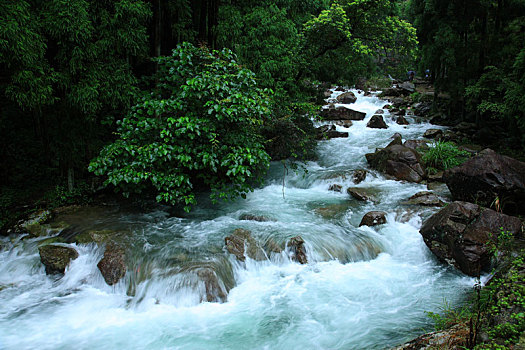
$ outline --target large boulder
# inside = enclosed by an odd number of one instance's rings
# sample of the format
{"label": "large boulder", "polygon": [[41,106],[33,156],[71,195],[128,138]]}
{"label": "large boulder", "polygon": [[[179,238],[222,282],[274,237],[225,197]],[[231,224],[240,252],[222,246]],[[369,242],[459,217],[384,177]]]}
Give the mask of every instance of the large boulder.
{"label": "large boulder", "polygon": [[421,163],[421,157],[417,151],[402,145],[392,145],[383,149],[379,149],[374,153],[369,153],[365,155],[367,160],[371,167],[396,178],[396,179],[419,183],[425,178],[425,173],[424,168]]}
{"label": "large boulder", "polygon": [[296,236],[292,238],[291,238],[288,244],[289,249],[292,254],[291,258],[292,260],[300,263],[301,264],[305,264],[308,262],[307,259],[306,250],[304,246],[304,241],[301,236]]}
{"label": "large boulder", "polygon": [[334,107],[332,104],[329,108],[325,108],[320,111],[320,116],[325,120],[363,120],[367,114],[363,112],[356,111],[352,109],[341,106],[339,107]]}
{"label": "large boulder", "polygon": [[450,204],[429,218],[423,225],[420,232],[427,246],[439,259],[454,266],[466,274],[472,276],[477,276],[484,271],[488,271],[491,266],[491,254],[488,247],[489,240],[503,230],[517,236],[521,235],[522,225],[521,220],[471,203],[457,201]]}
{"label": "large boulder", "polygon": [[124,276],[126,272],[125,255],[124,251],[121,247],[113,243],[109,243],[106,247],[103,257],[99,262],[97,266],[101,273],[105,281],[109,285],[114,285]]}
{"label": "large boulder", "polygon": [[367,127],[371,128],[375,128],[384,129],[388,128],[388,127],[383,118],[382,115],[373,115],[372,117],[367,124]]}
{"label": "large boulder", "polygon": [[372,211],[367,213],[363,216],[363,217],[359,225],[360,226],[374,226],[386,223],[386,213],[382,211]]}
{"label": "large boulder", "polygon": [[222,284],[214,270],[210,268],[202,268],[197,271],[197,275],[202,282],[204,283],[207,302],[227,302],[227,291],[224,285]]}
{"label": "large boulder", "polygon": [[349,91],[348,92],[344,92],[344,93],[340,95],[336,98],[339,103],[344,104],[348,104],[355,103],[357,99],[353,92]]}
{"label": "large boulder", "polygon": [[226,237],[225,240],[226,249],[227,249],[229,253],[234,254],[238,261],[244,262],[247,256],[252,259],[257,260],[265,260],[266,256],[264,252],[258,244],[257,244],[250,231],[248,230],[237,228],[239,229],[235,229],[232,235]]}
{"label": "large boulder", "polygon": [[347,191],[348,194],[359,201],[368,201],[377,202],[377,200],[375,196],[371,193],[371,191],[365,188],[360,188],[356,187],[354,188],[348,188]]}
{"label": "large boulder", "polygon": [[41,261],[45,267],[46,274],[62,274],[65,272],[65,268],[69,265],[70,261],[76,259],[78,256],[78,252],[74,248],[66,246],[58,245],[53,245],[52,244],[39,247],[39,253]]}
{"label": "large boulder", "polygon": [[472,157],[460,166],[445,171],[443,178],[451,192],[453,200],[471,201],[487,207],[492,205],[497,209],[509,214],[525,214],[525,163],[506,156],[500,155],[490,149],[485,149],[476,156]]}

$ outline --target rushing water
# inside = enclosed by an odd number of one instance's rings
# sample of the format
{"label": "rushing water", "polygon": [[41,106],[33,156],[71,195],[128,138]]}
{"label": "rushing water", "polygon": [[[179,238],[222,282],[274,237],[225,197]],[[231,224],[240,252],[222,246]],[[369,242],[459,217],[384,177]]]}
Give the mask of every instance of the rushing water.
{"label": "rushing water", "polygon": [[[358,95],[358,101],[349,107],[368,113],[364,121],[356,121],[351,128],[336,127],[342,131],[349,131],[349,137],[319,142],[319,160],[306,165],[307,173],[288,173],[283,181],[283,166],[279,163],[273,164],[264,187],[257,189],[244,200],[213,206],[203,199],[193,213],[180,217],[172,217],[162,208],[146,213],[100,208],[86,209],[64,220],[74,221],[79,229],[115,230],[123,233],[115,236],[128,246],[126,276],[115,286],[107,286],[96,266],[104,252],[97,244],[76,245],[80,257],[72,261],[63,277],[46,275],[38,254],[38,243],[45,238],[25,239],[3,239],[0,250],[0,349],[360,349],[380,349],[399,344],[432,327],[425,311],[439,312],[444,300],[453,305],[460,304],[475,281],[437,262],[426,247],[418,231],[422,221],[436,210],[404,206],[400,202],[427,188],[423,185],[390,180],[371,170],[365,181],[357,185],[352,184],[352,170],[368,167],[364,155],[386,145],[396,131],[406,139],[419,138],[430,125],[409,117],[410,126],[396,125],[387,113],[385,118],[389,128],[384,130],[366,128],[366,124],[374,112],[386,103],[374,97]],[[287,251],[269,254],[269,260],[239,262],[224,249],[224,238],[237,228],[248,229],[261,245],[276,244],[283,247],[290,238],[299,235],[305,240],[309,263],[304,265],[291,261]],[[222,288],[230,289],[225,303],[201,302],[206,299],[205,285],[198,273],[199,269],[215,270]],[[329,184],[370,188],[379,200],[376,204],[355,201],[348,194],[328,191]],[[375,227],[357,227],[363,215],[370,210],[387,211],[387,224]],[[271,220],[264,222],[239,220],[242,214],[262,215]]]}

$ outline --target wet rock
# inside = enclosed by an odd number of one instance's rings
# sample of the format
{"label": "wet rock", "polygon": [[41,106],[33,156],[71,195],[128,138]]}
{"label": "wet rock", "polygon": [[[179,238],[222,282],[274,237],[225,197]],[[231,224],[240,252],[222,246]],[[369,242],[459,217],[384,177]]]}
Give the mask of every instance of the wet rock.
{"label": "wet rock", "polygon": [[368,201],[377,202],[377,200],[373,194],[371,194],[369,190],[362,188],[348,188],[346,192],[354,198],[360,201]]}
{"label": "wet rock", "polygon": [[425,117],[429,116],[432,110],[432,103],[430,102],[422,102],[414,104],[414,114],[421,117]]}
{"label": "wet rock", "polygon": [[353,182],[356,184],[358,184],[365,180],[367,175],[367,171],[363,169],[358,169],[353,172]]}
{"label": "wet rock", "polygon": [[291,259],[294,261],[298,262],[301,264],[307,264],[307,259],[306,250],[304,246],[304,241],[301,236],[297,236],[292,238],[291,238],[288,244],[288,246],[292,255]]}
{"label": "wet rock", "polygon": [[234,230],[233,234],[225,238],[225,244],[227,249],[229,253],[235,255],[238,261],[244,262],[247,256],[252,259],[260,261],[266,259],[264,252],[257,244],[255,240],[252,236],[250,231],[248,230],[238,228]]}
{"label": "wet rock", "polygon": [[340,92],[346,91],[345,90],[343,87],[339,86],[334,90]]}
{"label": "wet rock", "polygon": [[422,191],[415,194],[406,200],[403,204],[417,205],[430,206],[434,206],[441,207],[445,205],[445,202],[440,199],[437,195],[432,192],[428,191]]}
{"label": "wet rock", "polygon": [[374,114],[384,114],[384,110],[383,109],[380,109],[376,110]]}
{"label": "wet rock", "polygon": [[355,103],[355,102],[357,99],[353,92],[349,91],[348,92],[344,92],[344,93],[340,95],[336,98],[339,103],[344,104],[348,104]]}
{"label": "wet rock", "polygon": [[403,116],[398,116],[395,120],[398,125],[409,125],[409,123],[407,119]]}
{"label": "wet rock", "polygon": [[329,190],[332,191],[338,192],[342,192],[342,185],[337,184],[333,184],[329,186]]}
{"label": "wet rock", "polygon": [[246,214],[242,214],[239,218],[239,220],[253,221],[262,222],[266,222],[271,221],[271,219],[267,217],[258,215],[249,214],[245,213]]}
{"label": "wet rock", "polygon": [[227,301],[227,293],[226,289],[222,284],[213,269],[209,268],[202,268],[197,270],[197,275],[201,281],[203,281],[205,286],[206,300],[208,302],[220,302],[222,303]]}
{"label": "wet rock", "polygon": [[429,148],[428,143],[428,141],[424,140],[406,140],[403,145],[406,147],[416,150],[419,149],[427,149]]}
{"label": "wet rock", "polygon": [[382,211],[372,211],[367,213],[363,216],[363,217],[359,225],[359,227],[364,225],[369,226],[374,226],[386,223],[386,213]]}
{"label": "wet rock", "polygon": [[393,107],[389,104],[387,104],[383,106],[382,109],[385,109],[389,110]]}
{"label": "wet rock", "polygon": [[126,272],[125,255],[124,250],[119,246],[113,243],[109,243],[106,247],[103,257],[99,262],[97,266],[103,277],[105,281],[108,285],[114,285],[124,276]]}
{"label": "wet rock", "polygon": [[468,339],[469,331],[468,327],[464,322],[453,326],[447,329],[424,334],[409,342],[390,349],[391,350],[400,350],[441,349],[464,349],[466,346],[466,339]]}
{"label": "wet rock", "polygon": [[466,274],[472,276],[478,276],[481,272],[490,270],[492,254],[488,250],[488,243],[491,236],[498,233],[503,229],[517,236],[521,235],[522,225],[520,219],[499,213],[493,210],[481,207],[475,204],[457,201],[450,204],[426,220],[420,231],[427,246],[439,259],[454,266]]}
{"label": "wet rock", "polygon": [[387,148],[394,145],[402,145],[402,135],[398,133],[396,133],[390,138],[394,139],[385,147]]}
{"label": "wet rock", "polygon": [[340,121],[335,121],[335,124],[347,128],[351,127],[353,124],[351,120],[338,120]]}
{"label": "wet rock", "polygon": [[319,215],[326,219],[330,219],[343,215],[348,210],[349,206],[347,203],[343,203],[339,204],[333,204],[323,207],[317,208],[313,211]]}
{"label": "wet rock", "polygon": [[37,236],[46,235],[47,231],[43,225],[49,221],[52,217],[52,213],[48,210],[42,210],[35,212],[30,215],[27,220],[20,222],[17,226],[16,231],[21,233],[26,232],[33,236]]}
{"label": "wet rock", "polygon": [[394,109],[396,110],[391,110],[391,114],[395,116],[402,116],[406,115],[406,111],[403,109]]}
{"label": "wet rock", "polygon": [[69,265],[70,261],[76,259],[78,256],[78,252],[74,248],[66,246],[58,245],[47,245],[39,247],[39,253],[41,261],[45,267],[46,274],[62,274],[65,272],[65,268]]}
{"label": "wet rock", "polygon": [[271,236],[266,242],[264,245],[264,248],[267,253],[268,251],[268,254],[273,253],[275,253],[280,254],[283,250],[283,249]]}
{"label": "wet rock", "polygon": [[436,173],[432,174],[428,174],[427,177],[429,181],[439,182],[443,182],[443,176],[444,172],[443,171],[439,171]]}
{"label": "wet rock", "polygon": [[443,178],[451,192],[453,199],[465,201],[474,202],[487,207],[494,206],[494,208],[499,209],[508,214],[525,214],[525,163],[506,156],[500,155],[490,149],[485,149],[476,156],[472,157],[460,166],[445,171]]}
{"label": "wet rock", "polygon": [[437,139],[441,138],[442,135],[443,137],[443,130],[437,129],[429,129],[427,130],[426,130],[423,136],[423,137],[431,139]]}
{"label": "wet rock", "polygon": [[330,90],[326,90],[323,92],[323,96],[326,98],[328,98],[332,95],[332,91]]}
{"label": "wet rock", "polygon": [[369,153],[365,155],[367,160],[371,167],[396,178],[396,179],[419,183],[425,178],[425,172],[421,162],[421,157],[418,152],[413,149],[400,145],[394,145],[378,150],[374,153]]}
{"label": "wet rock", "polygon": [[373,115],[369,122],[367,123],[367,127],[371,128],[375,128],[384,129],[388,128],[388,127],[383,118],[381,115]]}
{"label": "wet rock", "polygon": [[396,97],[401,96],[403,92],[399,89],[395,88],[388,88],[384,90],[383,91],[379,96],[382,97]]}
{"label": "wet rock", "polygon": [[316,139],[321,140],[326,139],[337,138],[341,138],[348,137],[350,133],[346,132],[341,132],[337,131],[335,126],[333,125],[324,125],[317,128],[317,134]]}
{"label": "wet rock", "polygon": [[320,111],[320,116],[325,120],[362,120],[366,117],[366,113],[353,110],[354,109],[347,108],[342,106],[338,107],[330,106],[329,108],[325,108]]}

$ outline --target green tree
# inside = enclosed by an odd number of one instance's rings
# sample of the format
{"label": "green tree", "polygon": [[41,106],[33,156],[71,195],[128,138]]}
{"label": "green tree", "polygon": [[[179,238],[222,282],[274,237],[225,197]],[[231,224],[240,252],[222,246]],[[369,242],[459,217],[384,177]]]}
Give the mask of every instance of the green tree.
{"label": "green tree", "polygon": [[258,129],[269,116],[269,91],[258,89],[254,73],[238,65],[235,55],[230,50],[212,51],[186,43],[174,50],[172,56],[158,58],[159,70],[156,78],[157,84],[155,89],[139,98],[129,114],[118,124],[118,140],[106,146],[89,167],[96,175],[107,175],[106,184],[112,184],[122,189],[125,194],[155,189],[157,200],[175,204],[182,204],[187,211],[195,201],[195,191],[205,187],[211,189],[213,200],[230,199],[251,191],[256,180],[260,180],[269,163]]}

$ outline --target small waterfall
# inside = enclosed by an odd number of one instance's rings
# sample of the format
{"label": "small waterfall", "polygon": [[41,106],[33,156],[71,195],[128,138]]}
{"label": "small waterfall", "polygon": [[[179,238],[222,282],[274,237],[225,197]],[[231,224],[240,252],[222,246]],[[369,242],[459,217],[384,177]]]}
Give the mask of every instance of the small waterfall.
{"label": "small waterfall", "polygon": [[[444,298],[452,305],[460,303],[475,281],[437,262],[425,246],[418,232],[423,219],[432,214],[436,209],[407,207],[400,203],[417,192],[425,189],[424,185],[389,180],[379,173],[369,169],[364,155],[388,144],[393,134],[399,131],[405,140],[419,138],[430,125],[410,115],[408,126],[397,125],[385,109],[384,117],[389,129],[370,129],[365,126],[374,113],[387,103],[382,100],[353,91],[359,99],[347,107],[367,113],[366,117],[348,128],[336,126],[337,130],[349,132],[349,137],[318,142],[318,161],[305,164],[307,171],[289,172],[284,181],[281,163],[272,164],[264,186],[249,194],[246,199],[214,206],[204,200],[189,214],[173,218],[164,207],[145,213],[103,208],[89,208],[62,219],[75,223],[75,229],[82,232],[112,230],[117,240],[126,246],[127,274],[115,285],[108,287],[96,266],[104,252],[104,244],[73,244],[80,256],[69,265],[64,276],[47,276],[40,261],[38,245],[47,238],[0,240],[0,349],[91,349],[95,348],[134,349],[277,349],[286,348],[381,349],[401,342],[432,326],[424,311],[438,311]],[[248,230],[264,258],[239,260],[225,248],[225,239],[237,229]],[[374,209],[387,212],[387,223],[376,227],[358,226],[364,214]],[[297,236],[303,237],[308,263],[300,264],[292,259],[289,240]],[[356,187],[373,193],[377,202],[359,202],[345,192],[346,187]],[[356,169],[368,169],[364,182],[354,184],[352,174]],[[332,184],[342,185],[343,192],[329,191]],[[341,93],[333,91],[331,100]]]}

